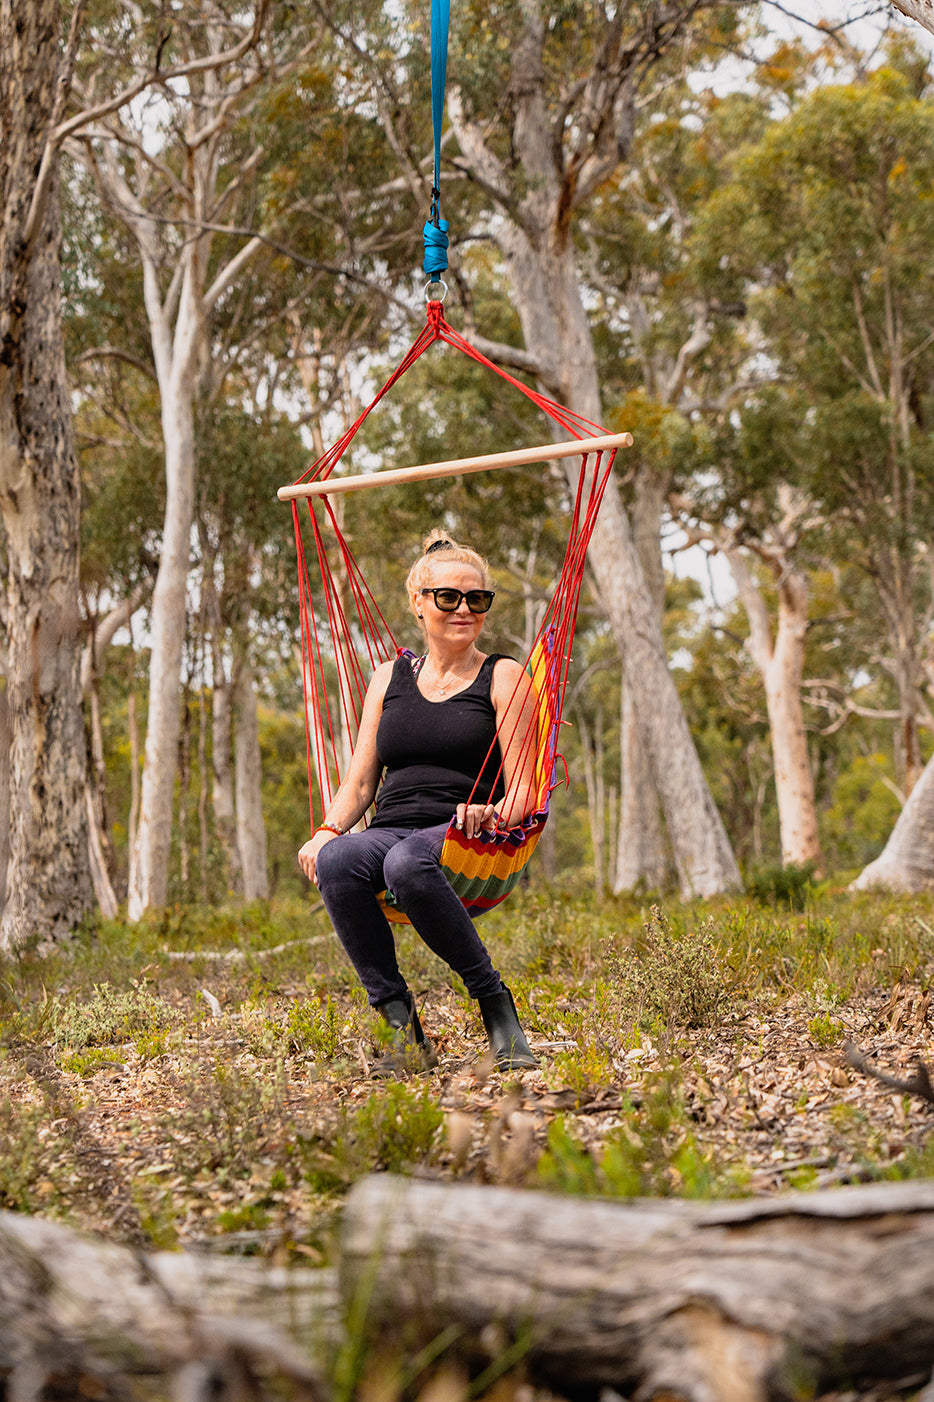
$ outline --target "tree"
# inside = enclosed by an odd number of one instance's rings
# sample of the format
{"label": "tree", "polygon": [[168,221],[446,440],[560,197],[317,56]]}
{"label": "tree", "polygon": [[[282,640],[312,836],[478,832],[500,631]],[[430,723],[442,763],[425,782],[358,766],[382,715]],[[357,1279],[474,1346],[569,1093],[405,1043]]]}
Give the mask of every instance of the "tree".
{"label": "tree", "polygon": [[[451,162],[478,184],[498,213],[489,229],[503,260],[522,327],[524,349],[520,354],[502,345],[480,347],[533,372],[545,389],[595,422],[602,419],[600,384],[592,334],[584,304],[574,236],[576,218],[629,155],[633,138],[635,103],[670,47],[687,38],[710,7],[698,2],[676,8],[653,3],[636,13],[594,6],[585,24],[571,26],[566,15],[549,24],[537,0],[506,7],[510,27],[509,69],[496,83],[481,62],[450,91],[448,106],[460,153]],[[641,736],[661,799],[683,893],[708,895],[739,885],[738,870],[702,773],[668,667],[658,618],[617,486],[607,493],[588,556],[632,686],[638,687],[637,710]],[[465,49],[482,21],[470,11],[461,30],[460,48]],[[488,105],[492,95],[500,105],[498,123],[490,126]]]}
{"label": "tree", "polygon": [[27,7],[4,0],[0,7],[0,184],[3,212],[0,228],[0,502],[6,545],[7,702],[10,740],[9,851],[0,947],[18,947],[31,938],[52,939],[75,927],[90,911],[92,900],[85,808],[85,744],[81,708],[78,590],[80,487],[72,439],[62,343],[58,150],[83,9],[76,5],[68,42],[62,47],[58,0],[39,0]]}
{"label": "tree", "polygon": [[891,0],[896,8],[909,18],[914,20],[931,33],[934,34],[934,5],[931,0]]}
{"label": "tree", "polygon": [[934,119],[929,102],[916,96],[917,71],[903,45],[894,46],[888,64],[863,83],[819,89],[739,160],[734,180],[712,200],[701,230],[708,264],[733,291],[749,297],[751,315],[784,382],[785,415],[773,419],[793,485],[811,499],[831,546],[861,565],[877,590],[889,641],[888,667],[899,702],[896,750],[900,780],[909,793],[921,770],[919,724],[927,721],[922,645],[933,604],[926,559],[932,544],[930,523],[934,492],[934,456],[930,443],[928,386],[934,365],[929,332],[934,285],[926,270],[932,226],[927,192],[934,169]]}
{"label": "tree", "polygon": [[[216,231],[263,155],[257,146],[235,172],[225,165],[229,132],[245,101],[265,78],[275,53],[260,57],[256,51],[266,25],[268,6],[261,0],[251,17],[233,27],[219,7],[185,20],[178,15],[159,45],[180,61],[188,81],[164,92],[170,108],[166,146],[155,154],[137,124],[147,120],[143,111],[128,111],[84,132],[74,152],[89,164],[107,201],[125,222],[136,242],[142,267],[144,298],[161,401],[161,421],[165,458],[166,502],[159,567],[152,600],[148,719],[139,822],[131,852],[128,911],[136,919],[148,906],[165,904],[180,716],[179,689],[195,491],[195,400],[205,369],[207,318],[263,244],[259,235],[246,238],[212,265]],[[172,209],[177,229],[165,225],[165,209]],[[170,135],[177,135],[181,158],[177,163]]]}

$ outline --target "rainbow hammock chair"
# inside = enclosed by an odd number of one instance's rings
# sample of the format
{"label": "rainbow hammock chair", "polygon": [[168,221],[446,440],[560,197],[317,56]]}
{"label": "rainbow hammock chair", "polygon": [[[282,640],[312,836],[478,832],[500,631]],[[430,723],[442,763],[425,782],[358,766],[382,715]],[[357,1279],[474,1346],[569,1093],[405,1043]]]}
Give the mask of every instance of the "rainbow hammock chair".
{"label": "rainbow hammock chair", "polygon": [[[629,433],[611,434],[532,390],[486,358],[446,323],[441,302],[429,301],[427,325],[379,393],[337,443],[292,484],[279,490],[279,498],[291,501],[298,563],[310,813],[313,831],[315,775],[325,812],[342,778],[338,716],[345,736],[356,736],[369,675],[378,663],[409,652],[398,648],[341,531],[330,497],[348,491],[579,456],[581,460],[562,571],[525,665],[537,696],[537,707],[525,707],[527,734],[502,736],[501,750],[514,743],[524,763],[530,751],[534,756],[536,808],[516,826],[469,839],[451,823],[442,851],[441,865],[466,909],[476,915],[500,903],[516,884],[537,843],[548,815],[550,793],[557,783],[557,741],[586,552],[618,446],[631,444]],[[334,477],[335,468],[368,415],[417,358],[439,339],[488,368],[534,402],[569,440],[481,457],[367,474]],[[309,562],[321,576],[323,602],[316,607]],[[382,900],[389,919],[406,922],[387,891]]]}

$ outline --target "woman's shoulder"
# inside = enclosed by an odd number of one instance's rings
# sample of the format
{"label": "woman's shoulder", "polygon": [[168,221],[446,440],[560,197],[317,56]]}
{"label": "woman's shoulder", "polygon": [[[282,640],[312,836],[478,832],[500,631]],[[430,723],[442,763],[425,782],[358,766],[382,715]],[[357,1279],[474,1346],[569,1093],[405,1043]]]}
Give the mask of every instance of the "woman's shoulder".
{"label": "woman's shoulder", "polygon": [[493,675],[495,681],[510,681],[514,684],[524,669],[519,662],[511,656],[500,654],[491,654],[487,661],[492,664]]}
{"label": "woman's shoulder", "polygon": [[397,659],[391,659],[379,664],[374,671],[368,687],[368,694],[382,701],[393,675]]}
{"label": "woman's shoulder", "polygon": [[492,675],[491,696],[495,705],[509,704],[514,697],[524,697],[531,685],[528,673],[521,663],[509,656],[497,655],[494,660],[494,666]]}

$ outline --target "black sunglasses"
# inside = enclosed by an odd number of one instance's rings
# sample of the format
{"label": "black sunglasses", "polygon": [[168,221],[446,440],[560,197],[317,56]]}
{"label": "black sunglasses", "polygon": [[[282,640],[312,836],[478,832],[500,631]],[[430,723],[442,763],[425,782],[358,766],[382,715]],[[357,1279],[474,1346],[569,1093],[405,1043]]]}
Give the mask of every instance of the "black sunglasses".
{"label": "black sunglasses", "polygon": [[457,610],[462,600],[466,600],[469,611],[474,614],[486,613],[491,608],[495,594],[494,590],[478,589],[463,591],[452,588],[439,587],[435,588],[424,588],[420,591],[422,595],[432,595],[437,608],[444,612],[453,612]]}

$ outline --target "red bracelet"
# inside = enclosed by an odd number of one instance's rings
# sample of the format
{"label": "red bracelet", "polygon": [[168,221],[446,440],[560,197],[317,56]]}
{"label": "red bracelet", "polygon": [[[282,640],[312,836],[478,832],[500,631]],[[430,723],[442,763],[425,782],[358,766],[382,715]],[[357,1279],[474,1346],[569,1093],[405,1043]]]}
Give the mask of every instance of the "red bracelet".
{"label": "red bracelet", "polygon": [[316,828],[315,835],[323,831],[328,831],[336,835],[344,835],[343,830],[336,826],[327,822],[323,822]]}

